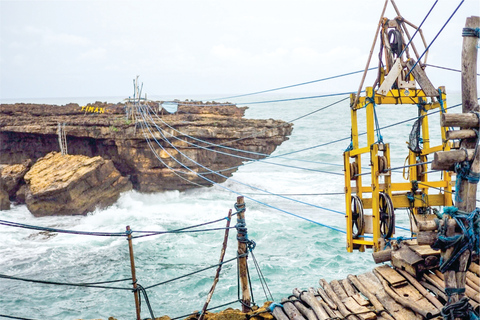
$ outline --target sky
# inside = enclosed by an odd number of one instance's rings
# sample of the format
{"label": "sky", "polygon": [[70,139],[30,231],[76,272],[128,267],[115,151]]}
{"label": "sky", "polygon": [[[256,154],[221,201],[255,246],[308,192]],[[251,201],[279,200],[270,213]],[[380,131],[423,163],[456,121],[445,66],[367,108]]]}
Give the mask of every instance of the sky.
{"label": "sky", "polygon": [[[133,92],[132,80],[138,75],[144,84],[144,92],[154,96],[216,96],[247,93],[300,83],[364,69],[385,0],[242,0],[224,0],[90,1],[8,1],[0,0],[0,101],[57,97],[131,96]],[[428,54],[427,63],[455,69],[461,69],[462,30],[467,16],[480,15],[480,0],[466,0],[433,44]],[[431,42],[461,1],[457,0],[439,0],[422,28],[427,44]],[[357,91],[361,74],[337,80],[292,88],[288,93],[329,93]],[[405,19],[418,26],[435,2],[434,0],[395,0],[400,12]],[[446,86],[447,90],[460,91],[460,73],[428,67],[426,71],[435,87]],[[389,2],[385,16],[392,19],[397,16]],[[425,47],[416,36],[416,45],[422,53]],[[370,66],[377,66],[378,60],[375,53]],[[367,78],[367,85],[372,85],[374,81]]]}

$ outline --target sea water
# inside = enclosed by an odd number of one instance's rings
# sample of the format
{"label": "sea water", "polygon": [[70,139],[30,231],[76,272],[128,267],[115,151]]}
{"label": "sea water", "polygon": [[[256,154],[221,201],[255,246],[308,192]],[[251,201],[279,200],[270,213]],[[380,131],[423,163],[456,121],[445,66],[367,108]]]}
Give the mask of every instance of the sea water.
{"label": "sea water", "polygon": [[[143,194],[133,191],[124,193],[113,206],[83,216],[34,218],[23,204],[0,213],[1,219],[31,225],[81,231],[123,232],[128,224],[134,231],[151,230],[172,230],[224,218],[233,207],[238,194],[245,195],[248,236],[257,243],[253,252],[273,298],[277,301],[292,294],[293,288],[317,287],[319,279],[333,280],[368,271],[374,266],[370,251],[347,253],[344,233],[335,229],[345,230],[345,209],[343,167],[343,152],[350,143],[350,112],[348,99],[340,103],[295,121],[292,135],[265,161],[248,161],[224,183],[206,188],[197,188],[183,192],[173,191],[150,194]],[[0,225],[0,274],[22,278],[67,283],[86,283],[131,278],[128,243],[124,237],[104,237],[43,232]],[[133,246],[138,284],[146,287],[177,278],[177,280],[146,290],[155,316],[168,315],[173,318],[191,313],[202,308],[213,281],[216,267],[184,277],[183,276],[218,263],[225,230],[194,233],[166,234],[133,239]],[[135,319],[134,297],[132,291],[64,286],[0,279],[0,315],[32,319],[105,319],[111,316],[121,319]],[[292,120],[326,106],[345,97],[326,98],[250,105],[245,118]],[[235,261],[223,265],[219,281],[209,306],[215,307],[238,299],[237,268]],[[414,121],[409,121],[380,131],[385,142],[391,144],[392,167],[402,166],[408,151],[406,142]],[[376,107],[380,127],[417,117],[417,108],[414,104]],[[255,302],[260,306],[270,297],[264,293],[250,254],[250,272]],[[115,102],[121,99],[55,99],[33,102],[62,104],[72,102],[83,104],[97,100]],[[295,95],[265,95],[235,99],[239,104],[243,102],[291,98]],[[236,229],[230,231],[225,261],[236,256]],[[438,116],[431,116],[431,144],[440,144]],[[396,225],[408,229],[409,221],[406,210],[396,210]],[[394,182],[405,181],[401,170],[392,172]],[[107,285],[114,287],[131,288],[131,280]],[[225,219],[217,223],[199,228],[222,228],[227,223]],[[449,96],[449,107],[460,102],[459,94]],[[365,131],[365,114],[360,112],[360,132]],[[150,316],[142,296],[142,318]],[[409,231],[398,229],[396,235],[409,236]],[[368,161],[365,157],[362,167],[368,171]],[[238,302],[228,306],[240,309]],[[325,144],[343,138],[341,142]]]}

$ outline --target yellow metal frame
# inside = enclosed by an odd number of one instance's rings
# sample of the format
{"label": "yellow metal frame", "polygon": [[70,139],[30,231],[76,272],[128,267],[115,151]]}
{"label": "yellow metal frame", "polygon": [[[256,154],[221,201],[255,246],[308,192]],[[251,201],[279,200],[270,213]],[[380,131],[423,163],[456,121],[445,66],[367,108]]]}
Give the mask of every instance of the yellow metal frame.
{"label": "yellow metal frame", "polygon": [[[422,89],[391,89],[386,96],[376,95],[373,87],[366,87],[366,96],[358,97],[355,106],[356,95],[351,95],[352,148],[344,153],[345,185],[346,218],[347,228],[347,249],[349,253],[356,249],[363,251],[367,247],[371,247],[376,251],[380,250],[380,243],[381,235],[380,230],[379,193],[384,192],[391,197],[394,209],[401,208],[411,208],[415,216],[419,218],[419,209],[426,206],[421,197],[428,197],[429,206],[452,206],[451,193],[452,189],[449,171],[443,171],[443,181],[428,181],[427,170],[423,170],[424,174],[418,175],[417,165],[409,167],[409,182],[399,183],[392,183],[390,170],[385,173],[380,173],[378,168],[379,156],[384,156],[387,161],[386,167],[390,169],[390,144],[380,144],[375,141],[375,120],[373,99],[375,105],[392,104],[396,105],[400,104],[415,105],[422,103],[424,108],[419,115],[423,116],[422,126],[423,149],[419,155],[409,150],[408,165],[413,165],[426,161],[428,155],[441,150],[450,150],[448,142],[438,146],[430,146],[429,137],[429,127],[427,111],[433,109],[440,108],[440,103],[433,100],[429,103],[425,103],[428,99]],[[353,223],[351,205],[351,194],[355,194],[361,199],[364,209],[372,209],[371,220],[373,225],[371,234],[361,233],[357,238],[353,238]],[[366,109],[367,146],[359,146],[358,111]],[[371,185],[362,185],[362,160],[360,156],[369,154],[371,170]],[[419,181],[413,204],[407,197],[407,193],[412,191],[415,181]],[[446,112],[446,96],[444,87],[440,87],[439,92],[444,103],[444,108],[439,112]],[[352,179],[350,165],[352,160],[357,164],[358,174]],[[430,187],[444,189],[444,193],[430,194]],[[446,141],[446,129],[441,129],[442,141]],[[384,184],[378,180],[383,175]],[[423,169],[428,166],[422,165]]]}

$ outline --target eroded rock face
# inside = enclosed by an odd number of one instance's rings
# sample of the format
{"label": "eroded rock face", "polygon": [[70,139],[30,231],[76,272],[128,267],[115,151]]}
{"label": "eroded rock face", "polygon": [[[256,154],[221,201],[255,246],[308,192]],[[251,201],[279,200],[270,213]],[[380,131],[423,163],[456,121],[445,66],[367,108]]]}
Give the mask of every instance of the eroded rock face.
{"label": "eroded rock face", "polygon": [[126,177],[122,177],[110,160],[105,160],[99,156],[93,158],[77,155],[63,155],[56,152],[52,152],[37,161],[26,174],[24,178],[27,186],[26,197],[25,201],[30,212],[35,216],[58,215],[82,215],[92,211],[97,207],[105,207],[114,203],[118,198],[120,193],[131,189],[131,184]]}
{"label": "eroded rock face", "polygon": [[10,198],[15,198],[16,194],[21,187],[24,183],[23,179],[25,175],[31,166],[31,160],[26,160],[23,164],[19,164],[9,165],[4,166],[0,173],[0,179],[3,183],[4,189],[8,194]]}
{"label": "eroded rock face", "polygon": [[[134,119],[127,119],[125,113],[127,106],[119,104],[96,103],[87,108],[74,104],[62,106],[26,104],[0,105],[0,164],[10,164],[21,163],[28,158],[35,161],[52,151],[60,151],[57,133],[58,123],[64,123],[69,154],[82,155],[91,157],[100,156],[104,159],[111,160],[121,175],[129,177],[134,189],[144,192],[155,192],[167,190],[183,190],[200,186],[211,186],[212,182],[223,182],[242,164],[250,159],[260,159],[272,153],[292,133],[292,124],[272,119],[256,120],[242,118],[246,108],[239,108],[232,104],[202,103],[190,102],[178,102],[178,111],[174,114],[169,114],[160,110],[161,103],[149,102],[149,116],[144,118],[140,114]],[[247,151],[246,152],[234,151],[221,146]],[[219,170],[220,174],[210,173]]]}
{"label": "eroded rock face", "polygon": [[9,210],[10,208],[10,202],[8,193],[5,189],[5,187],[2,181],[0,181],[0,211],[5,210]]}

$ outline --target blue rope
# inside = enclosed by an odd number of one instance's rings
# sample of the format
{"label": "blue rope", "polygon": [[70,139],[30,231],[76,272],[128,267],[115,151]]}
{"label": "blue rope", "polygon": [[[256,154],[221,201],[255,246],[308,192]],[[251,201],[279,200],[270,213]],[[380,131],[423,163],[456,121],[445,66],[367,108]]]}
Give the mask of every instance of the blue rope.
{"label": "blue rope", "polygon": [[421,59],[426,53],[429,49],[430,47],[440,34],[448,23],[458,10],[462,4],[463,4],[464,0],[462,0],[455,10],[445,23],[437,34],[431,42],[427,47],[422,54],[409,71],[406,76],[405,79],[409,79],[408,78],[412,71],[417,65],[420,61]]}
{"label": "blue rope", "polygon": [[[198,162],[193,159],[189,157],[169,141],[167,137],[163,134],[163,130],[154,123],[155,126],[158,130],[164,140],[170,145],[180,154],[193,163],[212,173],[226,179],[230,179],[230,180],[253,189],[264,192],[268,194],[275,195],[281,198],[310,206],[324,210],[333,212],[345,215],[345,213],[335,210],[312,204],[302,201],[291,198],[270,192],[257,187],[252,186],[224,175],[216,172],[204,166]],[[205,178],[204,176],[199,174],[191,169],[171,155],[170,153],[163,148],[160,143],[149,129],[150,133],[159,146],[175,161],[182,166],[188,170],[201,177]],[[145,111],[141,111],[143,119],[146,121],[144,114]],[[218,185],[211,180],[207,179],[212,183]]]}
{"label": "blue rope", "polygon": [[328,97],[344,95],[348,95],[352,93],[357,93],[355,92],[343,92],[345,93],[340,93],[330,94],[315,96],[303,97],[295,98],[283,99],[275,100],[263,101],[247,102],[237,103],[237,105],[251,105],[256,104],[271,103],[282,102],[299,100],[314,99]]}
{"label": "blue rope", "polygon": [[375,129],[376,128],[375,130],[377,134],[377,139],[376,143],[383,143],[383,138],[380,131],[379,121],[378,120],[376,110],[376,106],[374,98],[375,92],[372,92],[372,97],[368,97],[366,98],[368,102],[367,105],[370,104],[372,104],[374,113]]}
{"label": "blue rope", "polygon": [[429,11],[424,18],[418,27],[415,31],[413,35],[400,54],[399,57],[403,56],[402,55],[408,47],[414,38],[421,28],[423,24],[426,20],[429,15],[432,11],[433,9],[436,5],[438,1],[439,0],[436,0],[434,4],[432,6]]}
{"label": "blue rope", "polygon": [[[213,100],[221,100],[235,98],[247,96],[264,93],[280,90],[295,87],[314,83],[333,79],[342,77],[359,73],[364,72],[364,70],[358,70],[360,71],[356,71],[339,75],[329,77],[315,80],[301,83],[282,87],[271,89],[256,92],[238,95],[234,96],[230,96],[221,98],[216,98]],[[368,69],[366,70],[373,70],[379,68],[377,67],[373,67]]]}
{"label": "blue rope", "polygon": [[[330,226],[321,223],[298,215],[263,202],[242,194],[229,188],[217,183],[210,179],[200,174],[199,176],[203,179],[209,182],[233,193],[239,195],[243,195],[247,199],[251,200],[258,203],[273,209],[296,217],[316,224],[342,233],[346,233],[346,231]],[[147,128],[153,138],[157,143],[173,160],[186,169],[193,173],[198,175],[195,171],[190,168],[178,160],[174,157],[166,150],[163,147],[150,130],[150,129],[147,125]],[[290,200],[316,207],[320,209],[326,210],[345,215],[345,213],[331,209],[326,208],[307,203],[286,197],[279,195],[278,196]],[[245,185],[273,195],[277,195],[276,194],[250,186],[245,184]],[[182,153],[172,145],[173,148],[175,149],[191,161],[196,162],[187,156]],[[161,131],[160,132],[163,138],[168,142],[168,139],[166,139]],[[140,112],[140,113],[143,118],[146,123],[143,112]],[[197,164],[208,170],[210,170],[200,164]],[[242,183],[232,179],[234,181],[238,183]]]}
{"label": "blue rope", "polygon": [[[439,249],[443,251],[451,247],[455,247],[452,255],[448,260],[444,260],[441,256],[439,269],[443,273],[451,267],[466,250],[475,251],[479,251],[480,238],[480,208],[477,208],[469,213],[462,212],[456,207],[444,207],[444,224],[438,231],[438,239],[431,247],[435,249]],[[447,215],[454,219],[462,231],[462,234],[453,236],[446,236],[447,222],[448,217],[446,215]]]}

